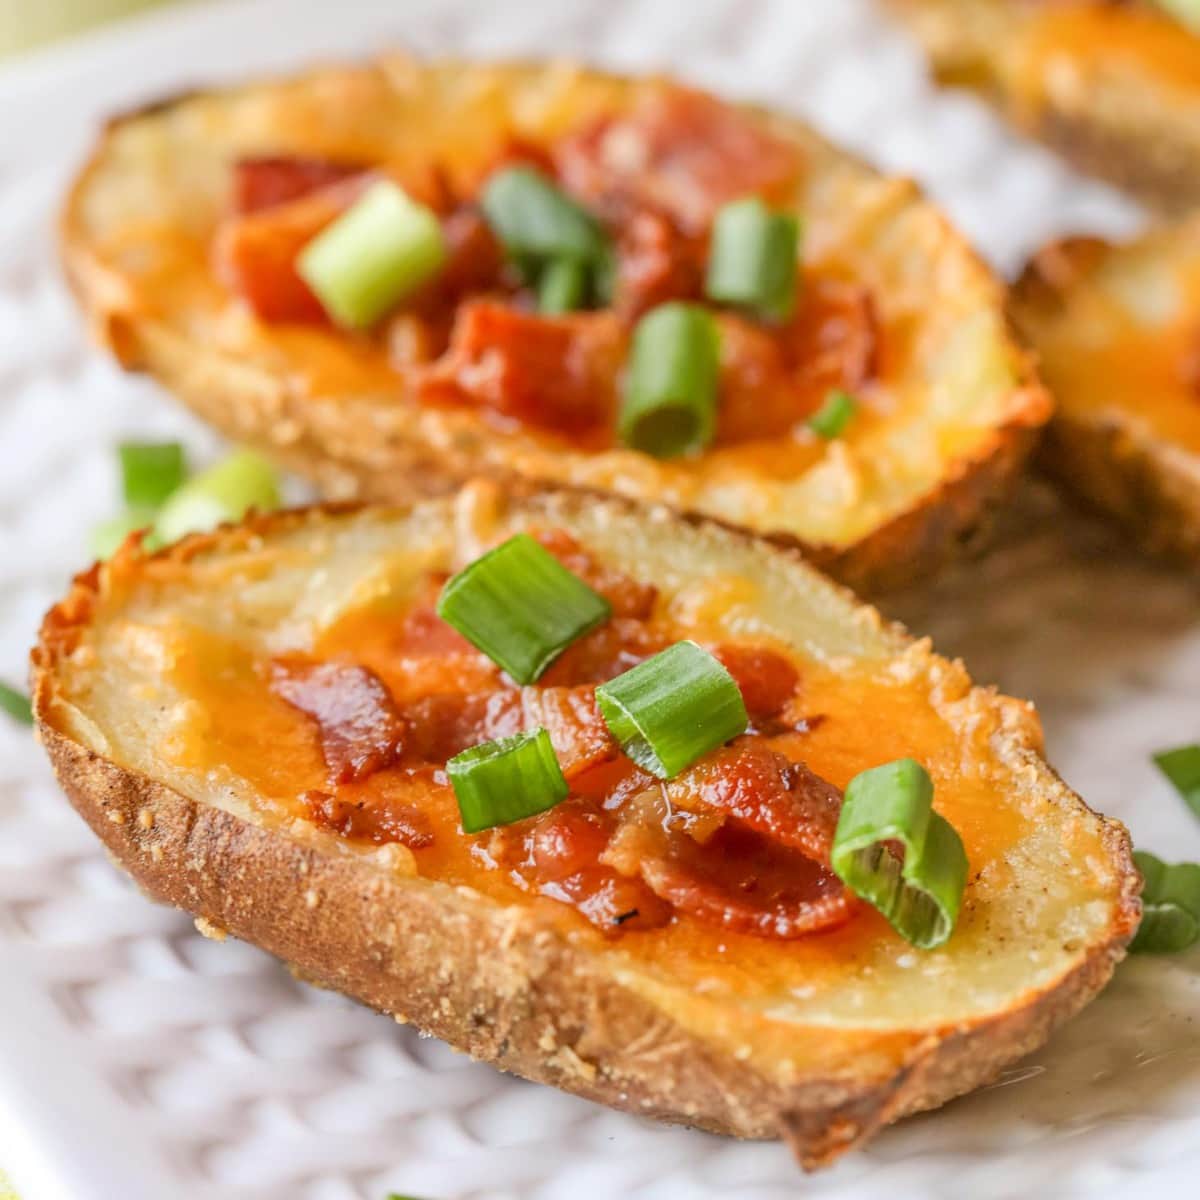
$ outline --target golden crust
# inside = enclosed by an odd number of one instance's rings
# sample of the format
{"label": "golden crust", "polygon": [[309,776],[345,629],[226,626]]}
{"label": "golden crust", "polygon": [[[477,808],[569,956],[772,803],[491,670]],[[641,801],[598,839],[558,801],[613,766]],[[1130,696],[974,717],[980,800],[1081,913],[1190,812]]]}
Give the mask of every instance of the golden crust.
{"label": "golden crust", "polygon": [[[163,231],[204,235],[219,215],[232,156],[254,152],[335,153],[349,135],[310,116],[323,97],[336,96],[349,123],[356,107],[416,105],[429,121],[486,101],[527,138],[552,137],[599,113],[618,109],[656,81],[620,79],[561,63],[500,67],[415,63],[395,56],[370,67],[319,71],[298,79],[169,101],[111,123],[69,195],[60,227],[66,273],[98,337],[129,368],[150,371],[207,420],[233,437],[258,445],[318,483],[327,495],[405,502],[475,477],[524,478],[617,492],[699,513],[807,547],[830,572],[866,588],[908,582],[933,569],[979,529],[990,508],[1000,502],[1050,410],[1048,397],[1004,324],[1002,288],[974,253],[908,181],[883,179],[791,119],[747,109],[776,135],[796,145],[810,168],[799,195],[810,254],[828,267],[863,277],[912,352],[890,387],[888,427],[858,445],[853,431],[795,477],[781,479],[749,462],[726,466],[661,464],[624,450],[590,455],[551,445],[524,431],[501,433],[474,414],[414,410],[389,388],[322,383],[307,350],[275,341],[218,288],[194,301],[171,299],[153,277],[167,263]],[[446,133],[436,146],[446,160],[474,162],[481,152]],[[369,147],[379,156],[395,148],[378,140]]]}
{"label": "golden crust", "polygon": [[[1139,919],[1138,880],[1123,827],[1095,816],[1047,769],[1038,754],[1039,730],[1026,705],[970,687],[959,668],[943,662],[811,571],[797,555],[700,520],[689,522],[594,495],[530,492],[506,502],[485,488],[480,494],[511,523],[551,516],[569,529],[610,530],[614,546],[638,538],[671,546],[672,560],[692,554],[753,569],[777,591],[783,578],[802,590],[782,598],[781,609],[810,610],[828,624],[823,643],[834,656],[857,644],[891,659],[893,670],[926,674],[964,731],[995,726],[990,745],[1020,803],[1037,806],[1038,823],[1088,836],[1100,890],[1084,904],[1093,922],[1073,936],[1059,926],[1036,934],[1039,949],[1064,942],[1050,977],[1033,982],[1021,934],[1025,975],[975,1007],[913,1025],[902,1021],[805,1025],[658,979],[595,941],[569,935],[528,904],[502,905],[463,887],[448,886],[284,829],[181,789],[114,759],[97,712],[80,699],[106,665],[97,661],[95,633],[136,591],[146,563],[189,565],[312,536],[322,547],[380,517],[329,508],[255,519],[246,527],[195,537],[151,559],[128,547],[114,562],[79,576],[66,599],[47,615],[33,660],[34,703],[40,735],[69,798],[112,854],[151,897],[192,911],[207,929],[228,932],[266,948],[306,977],[433,1033],[481,1060],[628,1111],[743,1137],[785,1137],[807,1169],[824,1165],[905,1114],[932,1107],[993,1077],[1007,1063],[1034,1048],[1105,985]],[[463,501],[430,501],[413,512],[432,521],[463,520]],[[999,932],[984,957],[1007,952]]]}
{"label": "golden crust", "polygon": [[[1188,423],[1198,398],[1184,390],[1200,386],[1200,380],[1178,380],[1191,353],[1176,332],[1198,339],[1194,353],[1200,357],[1200,296],[1193,281],[1200,281],[1200,221],[1195,220],[1159,229],[1125,246],[1113,246],[1091,238],[1072,239],[1046,247],[1030,261],[1013,291],[1012,308],[1016,322],[1041,358],[1047,377],[1057,389],[1058,409],[1039,450],[1041,462],[1078,498],[1118,521],[1145,551],[1187,566],[1200,565],[1200,457],[1195,428],[1166,424],[1179,409]],[[1110,350],[1128,333],[1146,339],[1126,354],[1140,359],[1136,375],[1123,376],[1103,362],[1092,375],[1079,368],[1097,359],[1097,328],[1102,328]],[[1103,326],[1096,326],[1096,298],[1104,300]],[[1162,294],[1171,298],[1167,312],[1162,310]]]}
{"label": "golden crust", "polygon": [[[1196,94],[1183,93],[1156,64],[1157,53],[1152,45],[1140,63],[1130,43],[1144,39],[1147,30],[1156,44],[1165,33],[1185,43],[1191,36],[1150,5],[1126,6],[1124,10],[1084,0],[1075,7],[1109,8],[1103,15],[1107,30],[1056,48],[1053,58],[1032,57],[1040,19],[1061,19],[1061,5],[1015,0],[888,0],[888,5],[921,41],[937,78],[946,85],[967,87],[983,95],[1020,129],[1051,146],[1080,169],[1129,190],[1164,212],[1181,215],[1200,204],[1200,120],[1196,115]],[[1122,62],[1109,62],[1097,49],[1105,37],[1122,48]],[[1197,42],[1194,62],[1200,63],[1200,38]]]}

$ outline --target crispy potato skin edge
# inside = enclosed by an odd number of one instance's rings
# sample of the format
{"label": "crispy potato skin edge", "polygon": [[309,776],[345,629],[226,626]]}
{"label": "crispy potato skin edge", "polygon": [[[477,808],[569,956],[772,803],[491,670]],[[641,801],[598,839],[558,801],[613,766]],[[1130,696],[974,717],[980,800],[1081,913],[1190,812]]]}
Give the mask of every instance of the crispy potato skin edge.
{"label": "crispy potato skin edge", "polygon": [[[59,219],[59,243],[65,275],[95,337],[126,369],[151,373],[199,416],[230,437],[255,446],[315,483],[329,499],[357,498],[402,503],[444,493],[483,473],[468,455],[455,462],[445,446],[434,448],[421,441],[403,419],[388,421],[377,405],[306,399],[289,393],[286,383],[257,368],[247,368],[193,344],[149,316],[128,312],[114,292],[114,280],[91,253],[76,214],[92,168],[105,158],[112,136],[126,122],[166,110],[196,94],[190,90],[111,119],[69,192]],[[920,582],[951,561],[976,552],[987,543],[993,512],[1007,502],[1017,477],[1052,411],[1052,401],[1037,377],[1033,361],[1010,334],[1009,340],[1018,378],[1009,400],[1006,422],[997,425],[981,453],[948,466],[946,475],[908,508],[858,541],[847,545],[807,544],[786,531],[754,528],[753,532],[784,545],[798,546],[828,574],[864,593],[879,594]],[[972,250],[964,250],[990,279],[990,270]],[[943,222],[948,237],[957,237],[948,222]],[[991,282],[1000,304],[1000,285]]]}
{"label": "crispy potato skin edge", "polygon": [[[827,1165],[899,1117],[940,1104],[989,1080],[1008,1063],[1037,1047],[1106,984],[1140,918],[1140,878],[1131,861],[1128,834],[1118,822],[1105,821],[1105,844],[1120,879],[1120,895],[1109,928],[1072,970],[1041,991],[1026,993],[1007,1010],[916,1036],[891,1074],[785,1079],[697,1035],[667,1011],[622,984],[599,957],[574,946],[521,909],[505,909],[452,888],[316,849],[191,799],[143,775],[124,769],[57,730],[50,718],[64,661],[94,614],[104,583],[94,566],[47,616],[31,662],[38,735],[70,800],[117,861],[152,899],[172,904],[281,958],[306,979],[345,993],[495,1066],[633,1113],[745,1138],[783,1137],[808,1171]],[[165,552],[183,557],[224,544],[236,530],[196,536]],[[311,510],[254,518],[249,527],[264,534],[313,515]],[[1016,722],[1004,733],[1014,751],[1031,749],[1028,726]],[[580,496],[576,502],[631,507],[623,502]],[[742,537],[714,526],[714,537]],[[1013,702],[992,695],[987,702],[1002,706]]]}

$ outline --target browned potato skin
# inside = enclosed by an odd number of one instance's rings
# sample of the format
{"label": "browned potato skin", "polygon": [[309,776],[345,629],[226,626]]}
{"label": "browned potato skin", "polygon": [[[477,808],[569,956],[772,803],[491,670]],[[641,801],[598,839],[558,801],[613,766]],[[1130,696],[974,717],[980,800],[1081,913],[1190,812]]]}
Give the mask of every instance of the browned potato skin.
{"label": "browned potato skin", "polygon": [[[494,431],[483,421],[441,437],[436,447],[414,430],[410,414],[368,396],[324,396],[297,392],[289,380],[229,357],[189,338],[151,314],[126,307],[119,280],[93,252],[79,215],[91,174],[103,163],[121,126],[150,112],[170,113],[177,100],[168,100],[112,122],[77,180],[61,217],[61,244],[66,275],[98,338],[127,369],[150,372],[203,418],[232,438],[257,446],[297,473],[315,481],[326,497],[406,503],[419,496],[443,493],[470,478],[486,476],[511,483],[523,477],[561,484],[589,486],[584,480],[519,471],[497,446]],[[1051,412],[1051,403],[1028,357],[1013,338],[1004,338],[1014,378],[1005,414],[971,455],[946,463],[943,477],[905,508],[850,544],[815,543],[773,523],[755,523],[753,531],[785,545],[798,545],[826,571],[858,590],[873,594],[917,582],[986,540],[991,514],[1008,500],[1014,482]],[[1001,308],[1004,289],[944,220],[938,234],[970,263],[970,289]],[[797,130],[830,161],[852,162],[798,123],[772,115],[773,122]],[[921,202],[916,189],[906,181],[894,181],[908,204]],[[530,74],[550,69],[544,63],[516,68]],[[593,81],[613,78],[585,70],[580,77]]]}
{"label": "browned potato skin", "polygon": [[[1039,447],[1039,462],[1080,501],[1118,522],[1144,552],[1191,569],[1200,566],[1200,460],[1185,449],[1121,419],[1120,411],[1071,414],[1059,408]],[[1072,279],[1110,253],[1121,253],[1097,238],[1073,238],[1045,247],[1029,262],[1013,290],[1012,309],[1017,326],[1026,328],[1034,341],[1039,320],[1058,311],[1066,303]],[[1154,235],[1162,241],[1161,253],[1170,253],[1170,231]]]}
{"label": "browned potato skin", "polygon": [[[1042,990],[1030,989],[1002,1011],[918,1034],[887,1030],[869,1039],[874,1067],[857,1058],[836,1079],[789,1071],[768,1050],[742,1057],[688,1029],[677,1007],[661,1008],[616,980],[599,958],[573,945],[523,910],[504,909],[410,876],[387,874],[350,856],[328,854],[185,796],[154,780],[122,768],[61,731],[53,714],[76,647],[110,584],[99,565],[78,577],[69,595],[47,615],[33,659],[33,692],[39,735],[69,798],[112,855],[150,897],[195,913],[201,930],[220,936],[225,930],[280,957],[302,976],[432,1033],[480,1060],[620,1109],[744,1138],[785,1138],[807,1170],[827,1165],[895,1119],[938,1105],[993,1078],[1003,1066],[1038,1046],[1106,984],[1138,922],[1140,883],[1125,830],[1115,822],[1104,822],[1104,840],[1120,893],[1109,925],[1070,971]],[[246,546],[246,538],[329,518],[333,508],[255,518],[244,527],[195,536],[162,553],[183,561],[199,553]],[[1040,751],[1038,730],[1020,703],[976,688],[971,703],[1005,714],[1002,752],[1027,761]],[[632,512],[655,537],[671,537],[671,523],[612,497],[561,493],[554,512],[566,524],[574,510]],[[718,563],[722,553],[755,540],[708,522],[694,521]],[[1057,805],[1083,807],[1059,781],[1028,784]],[[751,1041],[769,1034],[748,1016],[739,1033]],[[760,557],[796,559],[795,551],[760,544]],[[856,619],[879,621],[872,610],[858,607]]]}
{"label": "browned potato skin", "polygon": [[[1141,87],[1108,77],[1063,79],[1043,102],[1033,104],[1014,91],[1009,70],[1009,57],[1031,15],[1054,4],[1051,0],[896,0],[884,2],[916,35],[929,57],[934,74],[945,85],[966,87],[983,95],[1023,132],[1042,140],[1084,172],[1106,180],[1134,194],[1166,214],[1182,214],[1200,205],[1200,123],[1192,111],[1163,102],[1149,77]],[[1165,23],[1170,20],[1149,5],[1129,5],[1151,11]]]}

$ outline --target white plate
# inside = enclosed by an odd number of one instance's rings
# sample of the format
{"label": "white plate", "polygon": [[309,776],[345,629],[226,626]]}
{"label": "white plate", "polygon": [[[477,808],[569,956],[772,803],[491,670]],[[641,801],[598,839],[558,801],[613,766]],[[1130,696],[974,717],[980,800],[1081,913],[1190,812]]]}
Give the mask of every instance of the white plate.
{"label": "white plate", "polygon": [[[299,986],[274,962],[246,946],[203,941],[183,916],[149,905],[113,870],[55,788],[41,754],[12,726],[0,722],[0,1156],[28,1200],[349,1200],[380,1200],[389,1188],[442,1200],[633,1198],[637,1200],[765,1200],[793,1196],[884,1197],[1194,1195],[1200,1155],[1200,959],[1128,963],[1111,989],[1046,1049],[980,1094],[899,1126],[833,1170],[802,1183],[784,1151],[650,1125],[492,1072],[340,999]],[[87,529],[116,504],[111,447],[121,435],[181,435],[201,454],[215,442],[146,382],[126,377],[88,348],[56,271],[51,219],[63,181],[104,114],[167,90],[400,42],[425,50],[487,55],[562,51],[624,68],[669,68],[710,86],[798,110],[887,167],[918,173],[994,260],[1011,270],[1040,239],[1068,229],[1130,229],[1137,215],[1111,193],[1073,178],[1045,153],[1012,140],[971,100],[931,93],[914,51],[860,0],[519,2],[295,3],[258,0],[174,9],[0,70],[0,675],[20,678],[39,615],[84,560]],[[900,608],[985,678],[1040,701],[1052,759],[1091,803],[1128,821],[1140,842],[1174,857],[1200,857],[1200,827],[1147,761],[1150,751],[1198,737],[1200,652],[1196,588],[1136,561],[1093,529],[1064,534],[1055,514],[1034,508],[1029,538]]]}

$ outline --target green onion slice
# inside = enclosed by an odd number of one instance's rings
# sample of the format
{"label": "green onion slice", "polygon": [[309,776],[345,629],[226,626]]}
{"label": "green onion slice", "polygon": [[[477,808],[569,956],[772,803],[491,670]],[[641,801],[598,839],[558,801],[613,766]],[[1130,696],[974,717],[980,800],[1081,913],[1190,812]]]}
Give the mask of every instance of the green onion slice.
{"label": "green onion slice", "polygon": [[1133,857],[1144,878],[1142,921],[1129,948],[1132,953],[1173,953],[1186,949],[1200,939],[1200,864],[1182,863],[1168,865],[1151,853],[1135,851]]}
{"label": "green onion slice", "polygon": [[33,716],[30,700],[25,694],[0,681],[0,708],[16,721],[28,725],[33,725]]}
{"label": "green onion slice", "polygon": [[1156,0],[1157,4],[1182,24],[1200,33],[1200,0]]}
{"label": "green onion slice", "polygon": [[[950,823],[932,810],[933,783],[923,766],[907,757],[867,770],[854,777],[847,788],[831,852],[832,869],[848,887],[879,910],[902,937],[923,950],[936,947],[948,940],[957,919],[969,867],[962,841]],[[902,862],[886,844],[897,840],[905,848]]]}
{"label": "green onion slice", "polygon": [[857,410],[857,401],[852,395],[844,391],[835,389],[828,392],[821,408],[809,418],[808,425],[817,435],[826,440],[834,439],[841,435]]}
{"label": "green onion slice", "polygon": [[297,269],[336,324],[353,329],[369,327],[399,302],[438,272],[446,257],[445,241],[438,217],[431,209],[414,201],[395,183],[385,180],[374,184],[360,199],[305,246],[297,260]]}
{"label": "green onion slice", "polygon": [[1171,750],[1158,753],[1153,756],[1154,761],[1162,772],[1170,781],[1194,813],[1200,817],[1200,744],[1192,744]]}
{"label": "green onion slice", "polygon": [[123,443],[118,448],[122,474],[124,499],[131,509],[157,509],[183,483],[186,475],[186,463],[183,446],[176,442],[164,443]]}
{"label": "green onion slice", "polygon": [[520,684],[530,684],[538,678],[568,645],[606,621],[611,614],[610,604],[529,535],[519,533],[493,549],[446,582],[438,601],[436,613]]}
{"label": "green onion slice", "polygon": [[124,542],[130,533],[153,526],[155,522],[155,513],[153,509],[132,509],[120,515],[105,521],[94,528],[90,536],[90,549],[97,559],[104,560],[112,556]]}
{"label": "green onion slice", "polygon": [[707,753],[744,732],[748,725],[748,714],[738,684],[720,662],[694,642],[685,639],[596,688],[597,707],[615,740],[637,765],[663,779],[671,779]]}
{"label": "green onion slice", "polygon": [[618,432],[623,443],[660,459],[701,451],[711,441],[715,430],[719,375],[720,340],[717,325],[710,313],[699,305],[671,302],[658,306],[641,318],[635,330],[623,402],[618,421]]}
{"label": "green onion slice", "polygon": [[276,471],[266,460],[251,450],[243,449],[234,452],[207,470],[194,476],[173,494],[160,511],[154,526],[154,535],[163,544],[174,542],[188,533],[208,531],[225,522],[235,522],[243,518],[249,510],[268,511],[278,507],[280,500]]}
{"label": "green onion slice", "polygon": [[599,261],[607,252],[607,240],[601,228],[591,215],[569,198],[537,170],[529,166],[517,165],[500,170],[491,176],[484,188],[480,202],[485,218],[509,255],[520,260],[532,258],[543,261],[565,257],[589,264]]}
{"label": "green onion slice", "polygon": [[500,825],[505,825],[545,811],[565,799],[569,790],[546,729],[540,729],[479,744],[459,753],[448,761],[446,769],[458,803],[464,832],[475,833]]}
{"label": "green onion slice", "polygon": [[583,308],[586,302],[589,288],[589,274],[586,265],[575,259],[562,258],[551,261],[545,268],[538,283],[538,311],[545,315],[557,315]]}
{"label": "green onion slice", "polygon": [[709,299],[746,308],[767,320],[785,321],[794,311],[797,286],[797,255],[800,233],[798,218],[794,214],[772,211],[758,196],[727,203],[718,211],[714,224],[704,292]]}

